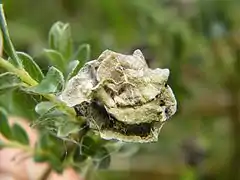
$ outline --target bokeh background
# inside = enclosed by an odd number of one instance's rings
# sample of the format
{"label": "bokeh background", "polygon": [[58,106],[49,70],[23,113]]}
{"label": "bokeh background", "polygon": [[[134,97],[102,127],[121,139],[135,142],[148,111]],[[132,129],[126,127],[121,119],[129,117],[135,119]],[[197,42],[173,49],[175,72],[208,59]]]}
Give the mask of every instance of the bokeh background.
{"label": "bokeh background", "polygon": [[[136,179],[140,180],[177,179],[189,180],[202,179],[225,179],[236,180],[240,179],[240,34],[240,0],[234,0],[43,0],[39,1],[27,0],[8,0],[4,5],[10,33],[17,50],[26,52],[32,55],[43,70],[47,70],[50,64],[47,58],[42,55],[43,48],[47,46],[48,32],[54,22],[61,21],[70,23],[76,49],[79,44],[86,43],[91,44],[91,59],[97,58],[100,53],[106,49],[128,54],[137,48],[142,50],[150,67],[169,68],[171,73],[169,83],[175,93],[178,103],[178,111],[174,117],[166,123],[161,132],[157,143],[136,145],[132,145],[125,155],[113,154],[111,167],[106,171],[96,172],[95,179]],[[13,114],[33,119],[35,115],[31,104],[34,100],[19,94],[11,98],[19,99],[9,107]],[[6,105],[7,96],[1,98],[0,104]]]}

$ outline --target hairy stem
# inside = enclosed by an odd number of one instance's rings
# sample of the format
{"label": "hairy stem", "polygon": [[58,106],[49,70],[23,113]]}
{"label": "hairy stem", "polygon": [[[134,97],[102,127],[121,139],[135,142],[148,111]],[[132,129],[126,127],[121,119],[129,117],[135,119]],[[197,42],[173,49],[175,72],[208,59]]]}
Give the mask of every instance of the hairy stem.
{"label": "hairy stem", "polygon": [[30,86],[35,86],[39,83],[32,78],[31,77],[24,69],[21,69],[17,68],[8,61],[0,57],[0,67],[4,68],[5,69],[10,72],[12,72],[18,75],[22,81]]}
{"label": "hairy stem", "polygon": [[3,147],[12,148],[20,149],[24,151],[25,152],[29,153],[31,156],[34,152],[34,149],[27,145],[24,145],[14,141],[9,141],[2,143],[2,145]]}
{"label": "hairy stem", "polygon": [[[29,86],[29,87],[38,85],[38,82],[33,79],[24,69],[19,69],[14,66],[9,62],[0,57],[0,67],[4,68],[5,69],[10,72],[12,72],[19,76],[19,77],[25,84]],[[71,108],[67,106],[62,102],[57,99],[55,95],[51,94],[44,94],[42,96],[55,104],[59,109],[64,111],[71,116],[73,120],[76,120],[76,115],[74,109]]]}

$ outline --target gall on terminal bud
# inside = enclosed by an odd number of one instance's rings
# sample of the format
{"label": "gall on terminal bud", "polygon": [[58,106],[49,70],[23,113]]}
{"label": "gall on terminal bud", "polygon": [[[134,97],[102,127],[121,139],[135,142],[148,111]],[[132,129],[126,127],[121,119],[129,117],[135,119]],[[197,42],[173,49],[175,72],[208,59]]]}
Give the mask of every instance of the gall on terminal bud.
{"label": "gall on terminal bud", "polygon": [[89,124],[92,129],[99,133],[102,138],[107,139],[114,139],[126,142],[137,142],[141,143],[157,141],[160,130],[165,122],[176,112],[177,104],[175,97],[167,82],[170,73],[168,69],[150,69],[146,63],[144,56],[140,50],[135,50],[132,55],[126,55],[114,52],[110,50],[105,50],[97,59],[87,62],[81,69],[76,76],[70,79],[65,88],[59,97],[61,101],[65,102],[70,107],[74,107],[78,115],[83,116]]}

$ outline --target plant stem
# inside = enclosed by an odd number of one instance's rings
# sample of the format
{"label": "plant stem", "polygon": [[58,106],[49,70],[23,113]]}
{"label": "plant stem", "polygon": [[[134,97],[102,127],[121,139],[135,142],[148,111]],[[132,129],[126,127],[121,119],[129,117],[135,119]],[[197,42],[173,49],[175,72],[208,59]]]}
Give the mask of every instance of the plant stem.
{"label": "plant stem", "polygon": [[47,180],[49,177],[52,171],[52,169],[50,165],[42,174],[40,177],[40,178],[37,179],[39,180]]}
{"label": "plant stem", "polygon": [[229,114],[230,124],[231,130],[232,152],[229,165],[229,174],[228,179],[240,179],[240,168],[239,164],[240,160],[240,145],[239,141],[240,137],[240,130],[239,132],[240,126],[240,100],[239,102],[240,96],[240,83],[239,78],[240,72],[239,74],[240,68],[240,49],[237,49],[236,51],[235,70],[234,74],[228,78],[228,83],[226,87],[229,93],[230,104],[229,109]]}
{"label": "plant stem", "polygon": [[239,127],[240,129],[240,117],[239,110],[240,106],[239,99],[239,94],[236,89],[229,89],[229,93],[231,102],[231,104],[229,108],[229,113],[231,132],[232,149],[232,153],[230,161],[229,172],[229,177],[227,178],[231,179],[240,178],[240,170],[239,166],[240,158],[240,146],[239,142],[240,134]]}
{"label": "plant stem", "polygon": [[[33,79],[24,69],[19,69],[15,67],[9,62],[0,57],[0,67],[1,67],[5,69],[10,72],[12,72],[18,75],[21,80],[29,86],[34,86],[38,85],[38,82]],[[72,120],[75,120],[76,115],[74,109],[71,108],[67,106],[62,102],[57,99],[55,95],[51,94],[43,94],[45,95],[41,95],[45,98],[57,105],[58,108],[64,111],[72,117],[73,117]]]}
{"label": "plant stem", "polygon": [[23,145],[17,142],[13,141],[8,141],[3,143],[3,147],[10,148],[14,148],[23,150],[25,152],[29,153],[30,155],[34,154],[34,149],[27,145]]}
{"label": "plant stem", "polygon": [[4,44],[4,48],[7,54],[12,58],[14,65],[16,65],[16,67],[18,67],[22,68],[22,64],[20,59],[18,57],[15,50],[10,38],[8,30],[7,25],[5,18],[3,6],[3,4],[0,4],[0,26],[3,36]]}
{"label": "plant stem", "polygon": [[5,69],[10,72],[12,72],[18,75],[22,81],[29,85],[30,86],[35,86],[39,83],[38,82],[31,78],[29,74],[24,70],[23,69],[19,69],[14,66],[8,61],[0,57],[0,67],[4,68]]}

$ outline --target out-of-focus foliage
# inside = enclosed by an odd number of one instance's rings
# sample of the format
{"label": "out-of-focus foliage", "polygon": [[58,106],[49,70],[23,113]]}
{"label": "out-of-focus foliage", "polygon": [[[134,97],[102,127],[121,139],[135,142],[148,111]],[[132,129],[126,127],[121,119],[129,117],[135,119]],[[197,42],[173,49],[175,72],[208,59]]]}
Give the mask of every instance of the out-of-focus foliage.
{"label": "out-of-focus foliage", "polygon": [[[125,178],[134,179],[159,179],[163,177],[170,179],[195,179],[201,177],[208,179],[239,179],[240,147],[240,116],[238,112],[240,108],[239,98],[240,88],[239,76],[240,70],[240,1],[236,0],[127,0],[118,1],[108,0],[61,0],[57,1],[49,0],[33,1],[29,0],[13,1],[5,1],[6,16],[9,22],[9,30],[17,50],[31,54],[44,72],[48,72],[48,66],[54,62],[55,58],[59,59],[58,54],[51,50],[51,42],[47,41],[48,32],[54,22],[61,21],[69,23],[71,28],[73,47],[63,44],[64,48],[56,47],[64,53],[65,59],[69,57],[68,50],[72,48],[74,52],[82,48],[78,46],[86,43],[91,45],[91,56],[85,51],[89,48],[83,48],[84,53],[75,54],[77,60],[95,59],[104,49],[110,49],[124,53],[130,53],[137,48],[141,49],[146,57],[151,67],[165,67],[170,69],[170,84],[176,94],[179,106],[178,113],[164,127],[160,135],[159,142],[155,144],[140,144],[136,156],[122,156],[127,153],[113,155],[110,170],[96,175],[96,179],[103,177],[119,179]],[[14,114],[27,117],[32,120],[37,117],[32,108],[36,103],[36,99],[27,97],[19,91],[13,95],[1,96],[0,104]],[[69,72],[63,62],[58,61],[60,70],[66,68],[64,72]],[[5,105],[4,101],[13,102]],[[66,27],[66,36],[68,33],[68,27]],[[123,170],[126,175],[121,175]],[[72,67],[78,67],[75,63]],[[133,147],[128,150],[134,151]]]}

